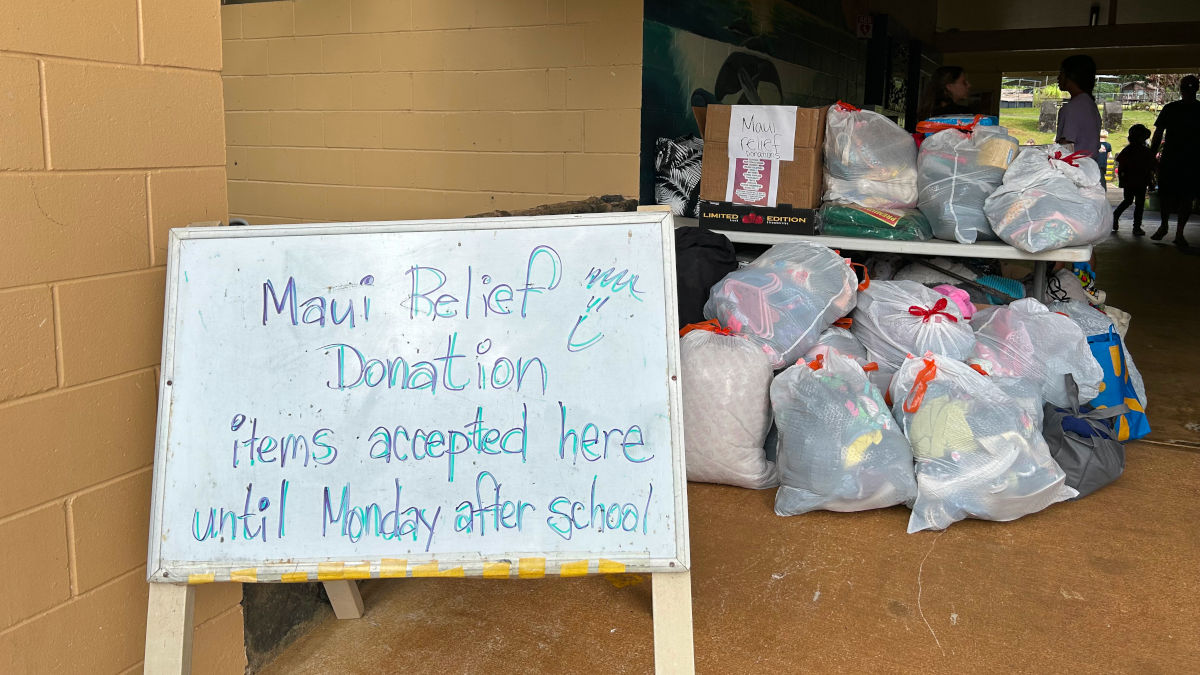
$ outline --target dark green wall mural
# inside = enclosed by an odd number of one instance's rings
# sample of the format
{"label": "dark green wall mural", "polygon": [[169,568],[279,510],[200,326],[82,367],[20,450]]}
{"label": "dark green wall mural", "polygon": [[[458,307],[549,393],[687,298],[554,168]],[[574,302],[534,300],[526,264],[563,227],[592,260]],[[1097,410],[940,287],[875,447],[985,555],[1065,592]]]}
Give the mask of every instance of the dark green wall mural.
{"label": "dark green wall mural", "polygon": [[653,204],[655,140],[700,133],[692,113],[692,98],[710,103],[741,104],[829,105],[840,99],[855,103],[862,101],[866,47],[845,25],[840,3],[815,0],[645,0],[641,158],[641,200]]}

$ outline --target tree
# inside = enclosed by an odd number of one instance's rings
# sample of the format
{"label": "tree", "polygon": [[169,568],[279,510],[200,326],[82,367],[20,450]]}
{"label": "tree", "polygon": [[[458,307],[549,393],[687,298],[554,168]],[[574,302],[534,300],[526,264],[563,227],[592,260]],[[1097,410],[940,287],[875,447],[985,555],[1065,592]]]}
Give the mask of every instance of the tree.
{"label": "tree", "polygon": [[1161,74],[1149,74],[1145,76],[1145,80],[1149,83],[1166,90],[1177,89],[1180,81],[1184,75],[1176,73],[1165,73]]}
{"label": "tree", "polygon": [[1172,100],[1178,97],[1178,93],[1179,83],[1184,75],[1173,73],[1167,73],[1165,74],[1151,74],[1146,76],[1147,83],[1158,88],[1157,98],[1157,102],[1161,102],[1165,100]]}
{"label": "tree", "polygon": [[1040,108],[1042,102],[1046,100],[1053,100],[1058,101],[1064,98],[1062,90],[1056,85],[1047,85],[1049,86],[1040,87],[1034,90],[1033,99],[1033,104],[1035,108]]}

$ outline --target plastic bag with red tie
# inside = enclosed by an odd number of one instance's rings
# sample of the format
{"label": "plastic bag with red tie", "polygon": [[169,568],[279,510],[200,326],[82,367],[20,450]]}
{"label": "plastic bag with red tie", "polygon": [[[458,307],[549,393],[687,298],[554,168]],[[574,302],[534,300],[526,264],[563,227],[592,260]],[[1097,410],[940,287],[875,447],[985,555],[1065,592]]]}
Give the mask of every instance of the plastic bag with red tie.
{"label": "plastic bag with red tie", "polygon": [[1068,152],[1063,146],[1051,145],[1024,148],[1004,174],[1003,183],[984,203],[984,212],[996,235],[1010,245],[1031,253],[1096,243],[1109,235],[1112,222],[1112,213],[1100,180],[1100,170],[1092,159],[1081,152]]}
{"label": "plastic bag with red tie", "polygon": [[851,330],[864,346],[871,358],[885,371],[897,371],[908,354],[922,354],[928,351],[960,360],[967,358],[971,354],[975,341],[974,333],[956,305],[937,292],[911,281],[893,281],[889,282],[873,282],[869,288],[860,292]]}

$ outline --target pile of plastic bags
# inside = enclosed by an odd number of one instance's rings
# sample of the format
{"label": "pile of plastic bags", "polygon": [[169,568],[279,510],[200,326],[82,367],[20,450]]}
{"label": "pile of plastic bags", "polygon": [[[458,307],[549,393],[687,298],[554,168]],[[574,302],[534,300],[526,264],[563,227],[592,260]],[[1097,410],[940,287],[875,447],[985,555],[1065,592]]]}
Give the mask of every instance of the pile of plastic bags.
{"label": "pile of plastic bags", "polygon": [[1104,237],[1111,227],[1111,215],[1096,163],[1083,152],[1072,152],[1060,145],[1038,146],[1021,149],[1003,126],[985,126],[977,121],[963,124],[921,122],[917,131],[934,131],[921,143],[919,154],[912,137],[887,117],[839,102],[828,110],[824,150],[825,190],[820,231],[831,235],[918,241],[931,237],[967,244],[997,239],[1031,253],[1093,243]]}
{"label": "pile of plastic bags", "polygon": [[[707,321],[681,340],[687,478],[752,488],[776,487],[775,512],[782,515],[908,506],[908,532],[943,528],[966,518],[1008,522],[1101,487],[1118,478],[1124,465],[1122,442],[1148,433],[1144,387],[1121,338],[1129,316],[1110,308],[1112,319],[1088,305],[1103,306],[1103,292],[1095,289],[1090,268],[1060,271],[1055,279],[1072,301],[1050,308],[1027,297],[1022,272],[978,259],[911,261],[899,256],[917,247],[895,244],[895,253],[867,260],[862,281],[841,253],[808,241],[778,245],[713,284],[702,310]],[[1015,137],[979,116],[920,123],[920,142],[887,117],[840,102],[827,110],[824,144],[824,201],[817,219],[820,234],[911,242],[938,238],[963,244],[999,240],[1029,253],[1094,243],[1108,234],[1112,221],[1097,165],[1088,155],[1056,145],[1020,148]]]}
{"label": "pile of plastic bags", "polygon": [[954,286],[930,288],[914,281],[859,281],[853,268],[837,251],[804,242],[776,246],[714,285],[705,306],[707,322],[686,327],[680,350],[688,479],[751,488],[777,487],[774,510],[784,516],[817,510],[856,511],[905,504],[910,510],[908,532],[944,528],[964,518],[1009,521],[1077,496],[1076,487],[1092,491],[1118,478],[1124,460],[1119,442],[1145,432],[1144,393],[1135,392],[1134,370],[1111,320],[1085,303],[1063,303],[1053,311],[1032,298],[980,309]]}

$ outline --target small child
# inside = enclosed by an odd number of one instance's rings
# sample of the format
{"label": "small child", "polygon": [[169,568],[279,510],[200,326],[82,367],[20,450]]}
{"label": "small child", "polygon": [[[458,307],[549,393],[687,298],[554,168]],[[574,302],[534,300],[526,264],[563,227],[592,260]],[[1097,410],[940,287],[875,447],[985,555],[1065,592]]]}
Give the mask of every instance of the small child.
{"label": "small child", "polygon": [[1112,152],[1112,147],[1108,140],[1108,132],[1104,129],[1100,129],[1100,140],[1099,151],[1095,157],[1101,176],[1101,184],[1107,192],[1107,184],[1106,180],[1108,161],[1109,157]]}
{"label": "small child", "polygon": [[1142,219],[1147,188],[1150,182],[1153,165],[1153,157],[1145,142],[1152,136],[1149,129],[1141,124],[1134,124],[1128,132],[1128,144],[1116,157],[1119,184],[1123,191],[1123,199],[1113,212],[1113,232],[1118,232],[1118,221],[1121,214],[1130,204],[1134,204],[1134,224],[1132,232],[1135,236],[1143,236]]}

